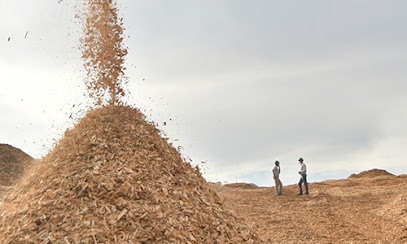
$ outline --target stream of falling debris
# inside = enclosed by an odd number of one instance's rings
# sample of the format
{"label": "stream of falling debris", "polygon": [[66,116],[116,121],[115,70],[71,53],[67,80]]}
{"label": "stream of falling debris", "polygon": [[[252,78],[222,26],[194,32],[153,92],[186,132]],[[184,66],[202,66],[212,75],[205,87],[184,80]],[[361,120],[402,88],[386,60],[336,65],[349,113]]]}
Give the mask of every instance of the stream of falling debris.
{"label": "stream of falling debris", "polygon": [[125,81],[124,70],[124,60],[127,50],[123,43],[123,18],[118,18],[118,8],[116,2],[112,0],[84,0],[83,4],[84,8],[83,18],[84,22],[83,36],[80,43],[84,65],[87,74],[85,82],[90,97],[94,100],[97,105],[110,104],[121,104],[121,98],[125,96],[125,91],[123,87]]}

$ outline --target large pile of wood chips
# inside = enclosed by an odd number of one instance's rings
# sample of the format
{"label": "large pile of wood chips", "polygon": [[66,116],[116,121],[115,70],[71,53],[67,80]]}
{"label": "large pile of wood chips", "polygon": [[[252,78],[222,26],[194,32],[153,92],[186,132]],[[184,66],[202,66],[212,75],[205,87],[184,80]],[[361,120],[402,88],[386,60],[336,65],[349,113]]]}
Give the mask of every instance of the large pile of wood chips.
{"label": "large pile of wood chips", "polygon": [[10,186],[16,183],[21,177],[24,171],[30,163],[33,158],[25,153],[19,149],[7,144],[0,144],[0,186]]}
{"label": "large pile of wood chips", "polygon": [[9,191],[0,208],[0,243],[32,242],[37,243],[110,243],[115,242],[138,243],[251,243],[260,241],[252,229],[223,207],[221,200],[204,179],[198,169],[183,161],[175,148],[159,135],[159,131],[153,125],[146,122],[143,115],[139,111],[123,106],[107,106],[89,112],[72,130],[68,130],[53,151],[47,155],[31,175],[25,177],[14,189]]}

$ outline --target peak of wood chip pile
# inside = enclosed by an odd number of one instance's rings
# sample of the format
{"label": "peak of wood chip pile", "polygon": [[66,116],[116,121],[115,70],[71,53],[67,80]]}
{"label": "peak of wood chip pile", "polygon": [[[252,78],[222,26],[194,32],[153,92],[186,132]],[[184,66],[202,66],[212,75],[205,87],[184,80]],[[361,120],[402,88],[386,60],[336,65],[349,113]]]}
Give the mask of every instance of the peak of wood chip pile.
{"label": "peak of wood chip pile", "polygon": [[204,179],[197,168],[193,168],[181,159],[180,154],[162,137],[154,126],[146,122],[143,115],[139,111],[123,106],[107,106],[89,112],[73,129],[66,132],[64,137],[33,171],[31,175],[25,177],[14,189],[9,191],[0,207],[0,243],[18,243],[23,242],[46,243],[110,243],[114,242],[135,243],[251,243],[260,241],[252,229],[223,207],[221,200]]}
{"label": "peak of wood chip pile", "polygon": [[30,163],[33,158],[25,153],[19,149],[7,144],[0,144],[0,186],[10,186],[16,183],[21,177],[24,171]]}

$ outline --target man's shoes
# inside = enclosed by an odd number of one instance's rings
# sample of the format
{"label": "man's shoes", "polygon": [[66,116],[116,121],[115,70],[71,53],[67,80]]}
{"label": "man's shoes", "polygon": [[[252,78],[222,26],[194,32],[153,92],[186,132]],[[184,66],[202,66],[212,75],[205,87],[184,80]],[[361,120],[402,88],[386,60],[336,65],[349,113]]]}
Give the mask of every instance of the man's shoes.
{"label": "man's shoes", "polygon": [[297,195],[304,195],[302,193],[298,193]]}
{"label": "man's shoes", "polygon": [[309,192],[306,192],[305,195],[309,195]]}

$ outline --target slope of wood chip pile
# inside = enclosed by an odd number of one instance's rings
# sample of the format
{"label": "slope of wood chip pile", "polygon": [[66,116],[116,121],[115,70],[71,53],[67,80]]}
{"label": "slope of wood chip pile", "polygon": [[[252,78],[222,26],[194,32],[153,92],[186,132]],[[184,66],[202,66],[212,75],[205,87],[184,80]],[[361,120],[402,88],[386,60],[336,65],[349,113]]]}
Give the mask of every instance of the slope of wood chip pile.
{"label": "slope of wood chip pile", "polygon": [[25,153],[19,149],[7,144],[0,144],[0,186],[10,186],[16,183],[21,177],[25,169],[29,164],[33,158]]}
{"label": "slope of wood chip pile", "polygon": [[243,243],[260,242],[253,229],[244,224],[223,207],[220,199],[204,179],[197,168],[193,168],[181,159],[180,155],[166,140],[159,136],[159,131],[152,125],[146,122],[140,112],[124,106],[108,106],[91,111],[71,130],[67,131],[56,147],[44,158],[42,163],[9,192],[0,208],[0,243],[34,242],[53,243],[110,243],[114,242],[135,243]]}

